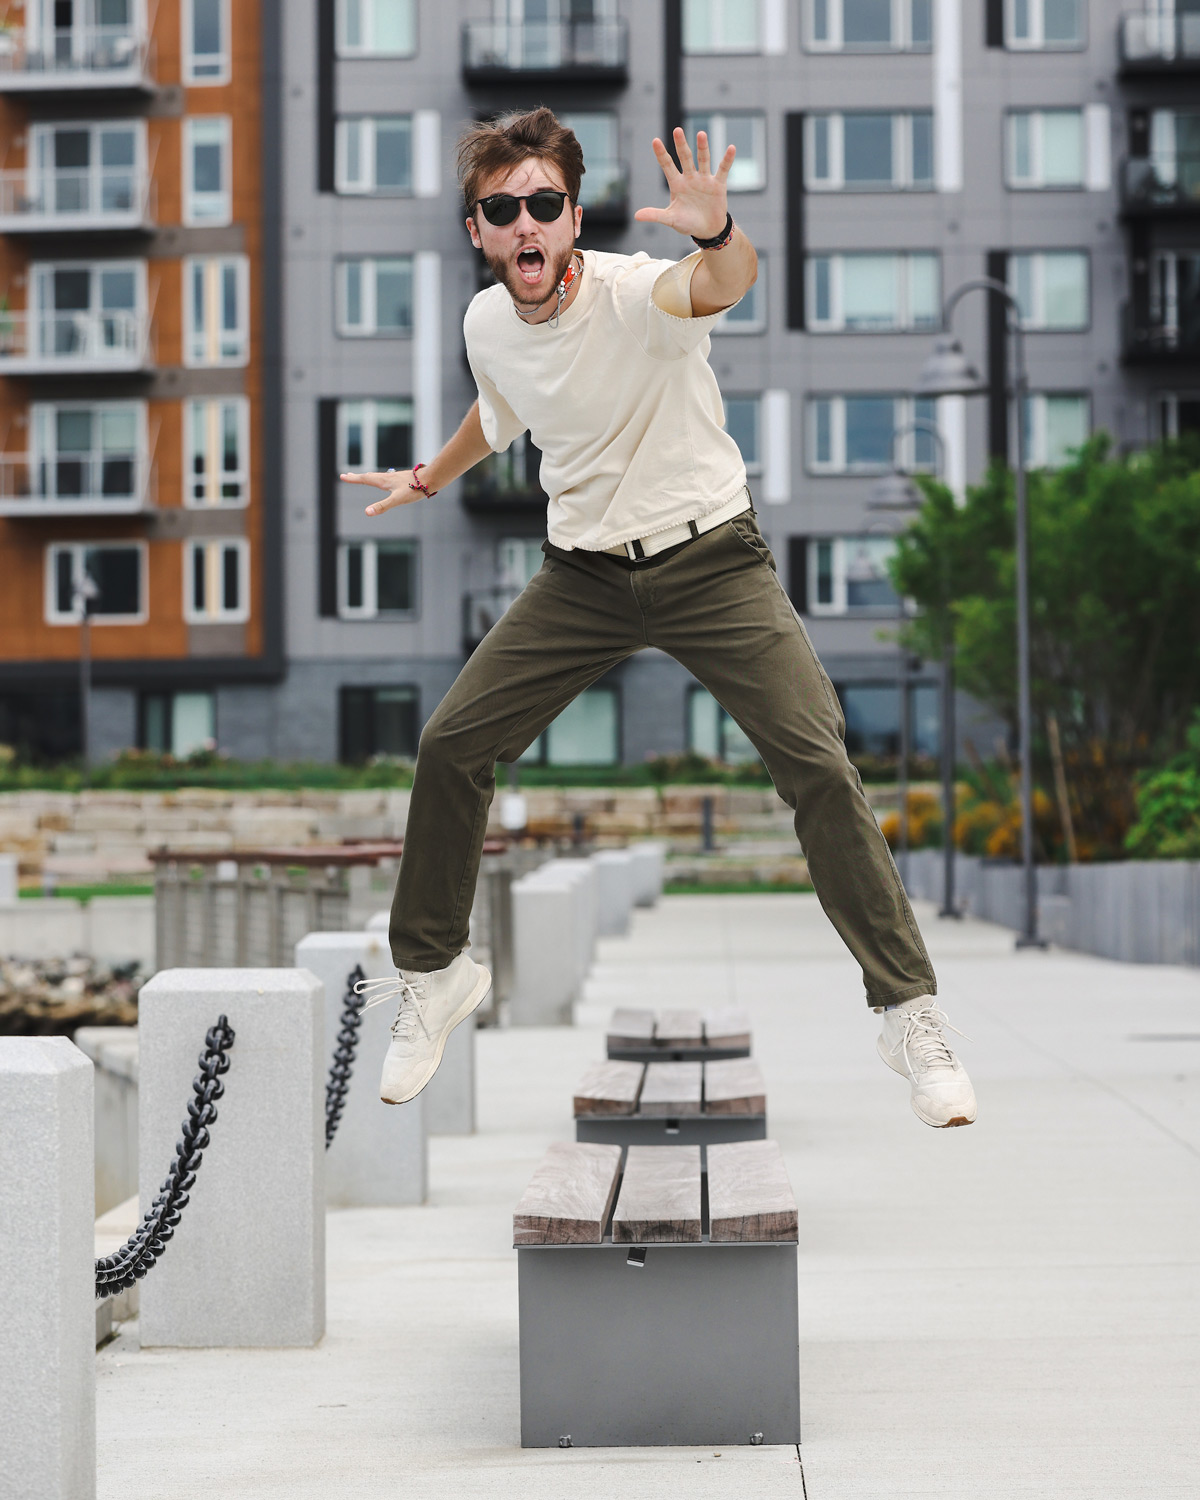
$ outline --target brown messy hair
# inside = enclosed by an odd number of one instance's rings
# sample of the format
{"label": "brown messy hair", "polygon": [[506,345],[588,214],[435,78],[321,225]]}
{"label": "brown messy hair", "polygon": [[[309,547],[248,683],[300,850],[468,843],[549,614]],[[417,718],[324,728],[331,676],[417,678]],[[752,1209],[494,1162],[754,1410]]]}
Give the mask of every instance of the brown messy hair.
{"label": "brown messy hair", "polygon": [[496,173],[510,171],[532,156],[557,168],[572,204],[577,203],[581,178],[585,170],[582,151],[574,132],[562,125],[550,109],[543,106],[531,111],[512,111],[469,129],[459,140],[457,155],[458,175],[468,216],[473,215],[481,185]]}

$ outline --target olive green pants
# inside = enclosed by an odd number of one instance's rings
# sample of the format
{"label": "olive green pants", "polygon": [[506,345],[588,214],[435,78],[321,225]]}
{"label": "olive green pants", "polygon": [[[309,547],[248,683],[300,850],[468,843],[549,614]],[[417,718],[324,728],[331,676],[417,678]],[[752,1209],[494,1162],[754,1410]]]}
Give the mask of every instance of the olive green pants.
{"label": "olive green pants", "polygon": [[498,762],[513,762],[580,692],[636,651],[655,646],[679,661],[724,707],[757,748],[783,801],[795,811],[794,826],[822,907],[862,968],[868,1004],[891,1003],[937,991],[934,973],[893,859],[845,749],[845,722],[835,691],[777,577],[776,566],[751,511],[642,562],[544,544],[544,565],[475,651],[423,730],[389,932],[396,967],[426,972],[445,966],[464,948]]}

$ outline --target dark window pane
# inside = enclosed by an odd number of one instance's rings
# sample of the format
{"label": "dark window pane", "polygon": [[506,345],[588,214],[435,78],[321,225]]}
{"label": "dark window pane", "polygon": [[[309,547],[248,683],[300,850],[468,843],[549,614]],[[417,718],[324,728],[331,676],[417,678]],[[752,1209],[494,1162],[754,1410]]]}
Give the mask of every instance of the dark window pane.
{"label": "dark window pane", "polygon": [[140,573],[141,555],[138,548],[90,548],[85,554],[85,566],[97,585],[99,592],[91,607],[95,615],[136,615],[140,609]]}
{"label": "dark window pane", "polygon": [[380,612],[389,611],[410,611],[413,606],[413,587],[414,557],[413,550],[406,544],[378,543],[377,548],[377,608]]}
{"label": "dark window pane", "polygon": [[56,169],[72,169],[87,168],[90,158],[90,132],[86,130],[76,130],[60,129],[54,133],[54,164]]}
{"label": "dark window pane", "polygon": [[206,604],[206,566],[205,551],[201,545],[192,549],[192,596],[191,607],[194,612],[204,613]]}
{"label": "dark window pane", "polygon": [[374,728],[375,732],[372,753],[408,757],[415,756],[417,748],[417,690],[410,688],[385,688],[376,690],[375,697]]}
{"label": "dark window pane", "polygon": [[[412,302],[411,271],[410,262],[383,261],[376,264],[376,327],[381,330],[409,330],[412,324]],[[348,314],[348,321],[355,321]]]}
{"label": "dark window pane", "polygon": [[1177,417],[1179,434],[1200,432],[1200,399],[1179,398],[1177,408]]}
{"label": "dark window pane", "polygon": [[411,140],[408,122],[386,122],[380,121],[376,123],[375,186],[380,189],[408,190],[411,182]]}
{"label": "dark window pane", "polygon": [[361,609],[363,605],[363,546],[357,545],[348,547],[346,553],[347,578],[346,591],[346,606],[351,609]]}
{"label": "dark window pane", "polygon": [[848,183],[890,183],[892,179],[892,116],[887,114],[846,114],[843,125],[844,155],[844,180]]}
{"label": "dark window pane", "polygon": [[911,119],[912,137],[912,173],[914,184],[933,183],[933,131],[932,112],[920,112],[914,114]]}
{"label": "dark window pane", "polygon": [[90,487],[87,483],[90,467],[85,461],[77,459],[59,459],[55,465],[55,494],[61,498],[72,498],[82,496],[89,492]]}
{"label": "dark window pane", "polygon": [[168,694],[148,694],[143,697],[142,714],[142,748],[165,754],[171,747],[171,701]]}
{"label": "dark window pane", "polygon": [[236,611],[241,608],[240,589],[240,549],[231,546],[223,548],[222,563],[222,608],[227,611]]}
{"label": "dark window pane", "polygon": [[845,403],[846,447],[847,466],[885,466],[890,464],[894,421],[894,403],[891,397],[847,397]]}
{"label": "dark window pane", "polygon": [[[407,469],[412,461],[412,430],[410,421],[390,421],[381,416],[377,426],[377,466],[381,471],[388,468]],[[363,462],[361,458],[349,460],[353,464]]]}
{"label": "dark window pane", "polygon": [[849,754],[893,755],[897,753],[899,736],[899,715],[898,688],[890,685],[844,684],[837,687],[837,695],[841,703],[846,723],[845,743]]}
{"label": "dark window pane", "polygon": [[53,277],[54,307],[56,311],[75,311],[89,309],[91,277],[87,268],[73,270],[55,270]]}
{"label": "dark window pane", "polygon": [[73,555],[69,550],[61,549],[55,552],[54,563],[55,589],[55,611],[60,614],[68,614],[74,611],[73,568]]}
{"label": "dark window pane", "polygon": [[213,54],[221,52],[220,20],[221,0],[192,0],[193,8],[193,29],[192,50],[194,54]]}
{"label": "dark window pane", "polygon": [[886,45],[892,41],[891,22],[891,0],[843,0],[843,38],[845,46],[864,45]]}
{"label": "dark window pane", "polygon": [[132,130],[107,130],[101,133],[101,164],[110,167],[130,167],[134,165],[135,153],[135,138]]}
{"label": "dark window pane", "polygon": [[193,146],[193,189],[198,192],[220,192],[223,186],[221,178],[222,152],[220,145],[213,143],[204,143]]}
{"label": "dark window pane", "polygon": [[372,690],[367,688],[344,687],[341,691],[341,758],[344,762],[355,763],[365,761],[372,752]]}
{"label": "dark window pane", "polygon": [[106,497],[132,497],[135,492],[134,478],[135,468],[133,460],[126,457],[104,458],[101,463],[101,494]]}

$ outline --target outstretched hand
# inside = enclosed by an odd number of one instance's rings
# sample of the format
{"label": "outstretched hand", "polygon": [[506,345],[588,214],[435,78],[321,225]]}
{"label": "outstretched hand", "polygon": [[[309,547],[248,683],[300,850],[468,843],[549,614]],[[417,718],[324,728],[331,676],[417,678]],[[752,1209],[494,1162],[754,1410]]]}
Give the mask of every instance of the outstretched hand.
{"label": "outstretched hand", "polygon": [[670,192],[670,203],[666,209],[642,208],[636,212],[635,219],[665,224],[683,235],[705,239],[718,235],[724,227],[727,215],[727,179],[737,151],[733,145],[728,146],[715,172],[711,168],[708,138],[703,129],[697,133],[694,159],[682,128],[676,127],[672,134],[680,164],[677,168],[662,140],[656,137],[652,143],[655,156],[664,173]]}
{"label": "outstretched hand", "polygon": [[423,497],[422,491],[411,489],[411,482],[414,476],[412,470],[390,470],[385,473],[374,472],[360,473],[345,472],[339,475],[341,482],[371,486],[388,492],[382,497],[364,508],[367,515],[378,515],[394,507],[413,503]]}

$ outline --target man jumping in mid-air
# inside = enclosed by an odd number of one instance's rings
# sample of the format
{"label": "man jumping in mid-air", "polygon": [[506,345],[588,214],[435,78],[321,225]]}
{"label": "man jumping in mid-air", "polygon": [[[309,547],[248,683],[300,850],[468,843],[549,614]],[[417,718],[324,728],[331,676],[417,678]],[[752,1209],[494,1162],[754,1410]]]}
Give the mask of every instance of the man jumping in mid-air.
{"label": "man jumping in mid-air", "polygon": [[583,156],[575,135],[544,108],[474,127],[459,144],[459,168],[470,235],[497,280],[468,306],[463,332],[479,398],[442,452],[413,470],[340,476],[388,492],[366,508],[370,516],[435,493],[527,431],[543,455],[540,478],[550,500],[543,566],[471,656],[422,733],[389,932],[398,980],[374,983],[400,1002],[382,1075],[381,1098],[397,1104],[413,1098],[437,1071],[448,1034],[485,999],[491,976],[464,951],[497,763],[515,761],[580,692],[634,652],[654,646],[670,654],[710,691],[750,738],[789,808],[822,907],[863,969],[867,1003],[884,1017],[877,1048],[886,1063],[911,1081],[913,1110],[930,1126],[969,1125],[977,1115],[972,1084],[945,1040],[935,976],[893,859],[844,747],[845,721],[834,689],[776,575],[775,563],[759,529],[739,448],[724,430],[721,396],[707,360],[712,325],[756,280],[756,252],[727,211],[726,184],[735,153],[731,145],[713,171],[704,131],[691,152],[682,129],[674,132],[678,168],[659,139],[652,146],[671,193],[668,208],[641,208],[635,218],[666,224],[701,247],[678,262],[576,249]]}

